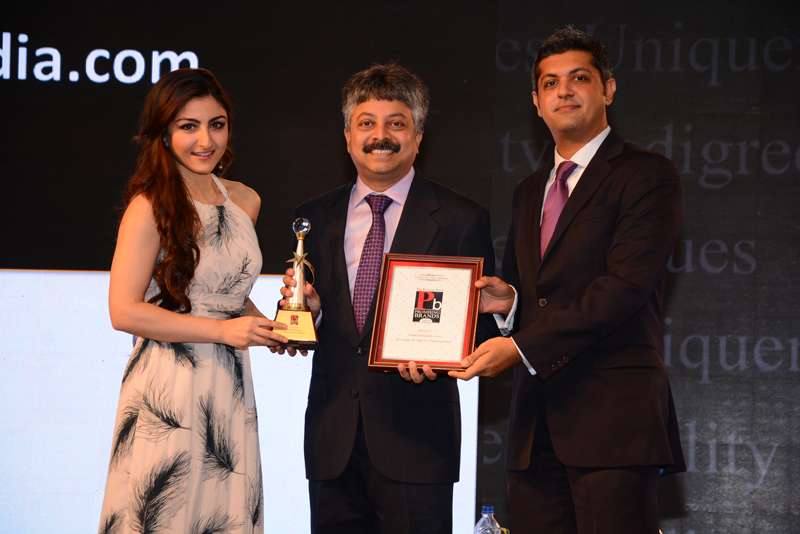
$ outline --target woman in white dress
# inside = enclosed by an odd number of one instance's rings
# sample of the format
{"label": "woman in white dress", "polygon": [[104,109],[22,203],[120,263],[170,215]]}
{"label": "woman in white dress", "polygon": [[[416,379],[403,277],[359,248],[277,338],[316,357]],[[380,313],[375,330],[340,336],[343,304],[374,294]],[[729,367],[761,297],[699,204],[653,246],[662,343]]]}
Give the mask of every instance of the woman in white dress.
{"label": "woman in white dress", "polygon": [[261,256],[254,227],[260,206],[259,196],[249,187],[220,177],[232,160],[230,147],[231,105],[217,79],[206,69],[181,69],[165,75],[148,93],[137,137],[140,149],[136,170],[128,185],[111,272],[109,299],[112,326],[138,337],[123,375],[99,531],[104,534],[165,532],[200,533],[263,532],[263,497],[256,414],[248,346],[276,346],[287,342],[277,329],[284,327],[264,317],[247,297],[261,269]]}

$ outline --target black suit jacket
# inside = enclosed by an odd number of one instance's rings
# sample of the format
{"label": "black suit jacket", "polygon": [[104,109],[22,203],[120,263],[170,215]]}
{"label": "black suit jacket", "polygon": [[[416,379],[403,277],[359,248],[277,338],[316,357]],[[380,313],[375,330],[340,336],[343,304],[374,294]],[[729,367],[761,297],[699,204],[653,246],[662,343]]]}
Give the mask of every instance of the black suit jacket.
{"label": "black suit jacket", "polygon": [[[417,483],[446,483],[458,480],[460,448],[460,409],[456,381],[445,376],[419,385],[406,382],[395,372],[378,372],[367,369],[367,361],[372,329],[372,312],[369,316],[362,336],[357,333],[350,294],[343,246],[348,205],[352,184],[348,184],[301,205],[295,213],[312,221],[312,231],[306,240],[306,249],[316,269],[315,287],[321,297],[323,314],[318,334],[320,344],[314,355],[305,426],[305,457],[307,478],[314,480],[333,479],[342,473],[351,455],[360,413],[371,462],[382,474],[397,481]],[[475,203],[417,175],[413,181],[391,247],[391,252],[484,257],[486,271],[493,271],[494,259],[487,212]],[[479,328],[485,338],[492,325],[485,321]]]}
{"label": "black suit jacket", "polygon": [[577,467],[660,466],[683,471],[684,465],[672,398],[663,360],[663,291],[667,260],[678,238],[681,221],[681,186],[675,168],[667,159],[628,144],[612,131],[604,141],[568,199],[544,256],[540,261],[540,217],[546,181],[553,164],[552,159],[520,184],[514,195],[511,231],[504,263],[505,278],[519,289],[520,306],[513,338],[538,374],[533,377],[521,363],[514,370],[509,435],[508,469],[521,470],[529,466],[537,416],[545,416],[557,456],[566,465]]}

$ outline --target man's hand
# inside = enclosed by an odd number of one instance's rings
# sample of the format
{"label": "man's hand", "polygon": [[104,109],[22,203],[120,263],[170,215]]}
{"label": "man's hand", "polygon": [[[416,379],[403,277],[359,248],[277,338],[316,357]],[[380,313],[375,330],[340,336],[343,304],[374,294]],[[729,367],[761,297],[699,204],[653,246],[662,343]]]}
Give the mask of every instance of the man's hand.
{"label": "man's hand", "polygon": [[479,313],[495,313],[503,315],[508,315],[512,308],[515,296],[515,292],[513,288],[499,277],[491,276],[483,276],[475,282],[475,287],[481,290],[480,294]]}
{"label": "man's hand", "polygon": [[308,351],[304,349],[303,350],[299,350],[293,347],[289,346],[285,344],[274,346],[268,346],[268,349],[274,354],[276,353],[282,355],[285,353],[292,357],[293,357],[297,354],[301,354],[304,357],[308,355]]}
{"label": "man's hand", "polygon": [[[321,307],[321,300],[318,294],[311,284],[306,281],[304,292],[305,302],[312,314],[312,319],[315,320],[319,315]],[[278,304],[282,307],[288,305],[288,300],[293,296],[296,283],[294,276],[294,269],[288,268],[285,272],[283,279],[284,286],[280,290],[282,298]],[[292,357],[299,353],[304,356],[308,355],[308,350],[300,350],[284,345],[278,346],[269,346],[270,352],[281,354],[286,353]]]}
{"label": "man's hand", "polygon": [[[319,295],[311,284],[306,282],[303,292],[306,304],[312,313],[313,319],[316,320],[321,308],[321,301]],[[279,303],[280,307],[288,305],[288,299],[293,296],[296,283],[294,276],[294,270],[288,267],[283,278],[284,287],[280,289],[281,294],[283,298]]]}
{"label": "man's hand", "polygon": [[436,380],[438,376],[431,368],[430,366],[426,364],[421,366],[422,372],[421,374],[416,363],[412,361],[407,364],[402,363],[398,364],[397,368],[400,375],[404,380],[420,384],[426,379],[430,381]]}
{"label": "man's hand", "polygon": [[515,364],[521,361],[519,353],[511,338],[505,337],[495,337],[484,342],[471,354],[462,360],[462,364],[467,368],[463,371],[451,371],[447,373],[450,377],[469,380],[475,376],[494,377]]}

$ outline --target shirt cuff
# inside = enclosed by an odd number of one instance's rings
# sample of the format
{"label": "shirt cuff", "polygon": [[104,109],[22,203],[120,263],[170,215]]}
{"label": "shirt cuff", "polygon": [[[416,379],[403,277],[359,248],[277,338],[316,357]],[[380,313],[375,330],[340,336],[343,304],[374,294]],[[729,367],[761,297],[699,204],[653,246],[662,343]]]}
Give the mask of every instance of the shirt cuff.
{"label": "shirt cuff", "polygon": [[320,309],[319,313],[316,318],[315,321],[315,328],[318,330],[321,323],[323,313],[321,309]]}
{"label": "shirt cuff", "polygon": [[514,321],[518,303],[518,295],[516,290],[512,284],[510,286],[514,292],[514,300],[511,308],[507,316],[495,313],[493,316],[502,336],[507,337],[510,335],[513,328]]}
{"label": "shirt cuff", "polygon": [[522,361],[528,370],[532,376],[538,375],[536,371],[530,363],[525,357],[513,337],[511,339],[520,356]]}

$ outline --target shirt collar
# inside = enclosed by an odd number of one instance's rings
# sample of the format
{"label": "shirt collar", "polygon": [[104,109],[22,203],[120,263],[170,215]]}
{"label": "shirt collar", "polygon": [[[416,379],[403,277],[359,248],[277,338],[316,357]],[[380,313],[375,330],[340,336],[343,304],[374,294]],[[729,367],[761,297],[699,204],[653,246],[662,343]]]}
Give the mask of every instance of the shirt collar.
{"label": "shirt collar", "polygon": [[351,192],[350,201],[350,206],[354,207],[364,201],[369,194],[382,194],[388,196],[395,203],[402,207],[406,201],[415,173],[413,166],[408,173],[389,188],[382,192],[377,192],[368,187],[363,181],[360,176],[358,176]]}
{"label": "shirt collar", "polygon": [[[575,163],[581,168],[586,168],[603,142],[610,133],[610,126],[607,127],[577,151],[569,160]],[[567,160],[559,154],[556,148],[554,148],[554,169],[557,169],[560,163]]]}

